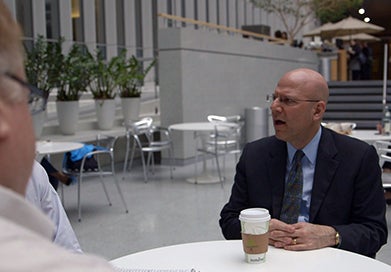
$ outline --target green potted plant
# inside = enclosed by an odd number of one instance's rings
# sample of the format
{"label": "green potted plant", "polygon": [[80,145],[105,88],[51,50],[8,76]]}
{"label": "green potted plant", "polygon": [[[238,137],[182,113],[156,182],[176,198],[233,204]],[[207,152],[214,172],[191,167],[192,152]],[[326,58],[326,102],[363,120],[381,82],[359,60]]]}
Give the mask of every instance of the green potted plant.
{"label": "green potted plant", "polygon": [[[25,71],[29,83],[44,91],[46,97],[49,97],[50,92],[53,88],[55,79],[57,75],[57,66],[58,59],[57,42],[48,42],[40,34],[34,42],[32,48],[25,47],[25,51],[26,55],[25,60]],[[41,113],[33,116],[33,119],[35,134],[38,139],[41,136],[44,124],[46,120],[46,110]]]}
{"label": "green potted plant", "polygon": [[126,50],[123,50],[114,60],[114,66],[116,73],[116,77],[115,79],[118,87],[119,95],[121,98],[122,110],[125,122],[129,122],[133,120],[139,119],[141,90],[145,78],[148,73],[155,64],[156,61],[154,59],[144,70],[142,61],[141,63],[133,54],[129,59],[126,55]]}
{"label": "green potted plant", "polygon": [[61,68],[58,74],[56,87],[57,87],[57,97],[56,105],[60,131],[64,134],[74,134],[76,130],[79,116],[79,100],[82,93],[87,91],[87,88],[91,80],[91,75],[90,71],[93,64],[93,57],[89,52],[87,47],[79,44],[74,44],[67,55],[62,58],[58,63],[58,68]]}
{"label": "green potted plant", "polygon": [[90,82],[89,87],[95,101],[95,105],[97,112],[97,119],[99,128],[105,130],[111,129],[113,125],[115,117],[115,113],[116,107],[114,99],[117,93],[116,89],[117,85],[115,79],[115,70],[114,66],[117,58],[113,58],[108,62],[105,60],[102,53],[98,52],[91,68],[92,79]]}

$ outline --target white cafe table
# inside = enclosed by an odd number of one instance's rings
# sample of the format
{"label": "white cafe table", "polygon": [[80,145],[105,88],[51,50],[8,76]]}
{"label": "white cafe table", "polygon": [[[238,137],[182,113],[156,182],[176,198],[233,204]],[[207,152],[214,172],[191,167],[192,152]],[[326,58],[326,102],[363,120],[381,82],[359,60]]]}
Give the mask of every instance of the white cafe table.
{"label": "white cafe table", "polygon": [[75,142],[59,141],[55,141],[45,140],[43,141],[37,141],[36,144],[36,149],[37,155],[48,155],[60,153],[64,153],[66,152],[75,150],[83,147],[83,143]]}
{"label": "white cafe table", "polygon": [[373,144],[377,141],[387,141],[391,140],[391,135],[385,135],[379,134],[377,130],[361,130],[354,129],[352,132],[349,136],[357,138],[368,143],[369,144]]}
{"label": "white cafe table", "polygon": [[371,258],[365,256],[342,250],[333,248],[325,248],[317,250],[303,251],[290,251],[279,249],[269,246],[268,252],[266,256],[266,262],[258,264],[249,264],[245,262],[241,240],[217,241],[199,242],[163,247],[132,254],[112,260],[110,263],[117,267],[137,269],[148,269],[165,270],[172,269],[193,269],[198,272],[251,272],[255,271],[280,272],[284,271],[295,272],[351,271],[358,272],[391,272],[391,266]]}
{"label": "white cafe table", "polygon": [[169,128],[171,130],[185,131],[196,132],[213,132],[215,129],[215,125],[209,122],[187,122],[185,123],[181,123],[170,125]]}
{"label": "white cafe table", "polygon": [[68,142],[48,141],[37,141],[35,144],[35,148],[38,154],[43,155],[48,155],[52,154],[63,153],[81,148],[83,147],[83,143],[73,142]]}
{"label": "white cafe table", "polygon": [[[199,134],[199,133],[203,133],[214,132],[215,130],[215,126],[213,123],[207,122],[186,122],[184,123],[179,123],[171,125],[167,128],[171,131],[193,132],[193,137],[195,142],[196,141]],[[193,178],[188,178],[187,181],[193,183],[201,183],[199,184],[208,183],[215,183],[220,182],[220,180],[218,176],[208,174],[207,171],[206,163],[204,160],[203,167],[203,171],[201,175],[197,176],[197,179]]]}

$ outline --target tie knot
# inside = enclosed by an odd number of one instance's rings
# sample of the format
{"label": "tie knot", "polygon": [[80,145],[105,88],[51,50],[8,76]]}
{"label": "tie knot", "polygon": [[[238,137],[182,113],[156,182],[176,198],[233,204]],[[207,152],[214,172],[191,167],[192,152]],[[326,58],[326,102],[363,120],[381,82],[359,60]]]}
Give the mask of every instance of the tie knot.
{"label": "tie knot", "polygon": [[294,157],[293,158],[292,164],[300,164],[301,162],[301,160],[305,154],[304,153],[302,150],[297,150],[295,153]]}

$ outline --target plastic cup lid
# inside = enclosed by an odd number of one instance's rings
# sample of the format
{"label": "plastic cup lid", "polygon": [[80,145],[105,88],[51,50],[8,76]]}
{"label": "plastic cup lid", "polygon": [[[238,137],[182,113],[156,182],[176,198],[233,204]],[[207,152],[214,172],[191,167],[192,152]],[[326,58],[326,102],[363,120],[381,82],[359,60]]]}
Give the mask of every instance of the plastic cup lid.
{"label": "plastic cup lid", "polygon": [[271,218],[268,210],[263,208],[252,208],[248,209],[242,210],[239,216],[239,220],[249,222],[263,222],[271,220],[269,219]]}

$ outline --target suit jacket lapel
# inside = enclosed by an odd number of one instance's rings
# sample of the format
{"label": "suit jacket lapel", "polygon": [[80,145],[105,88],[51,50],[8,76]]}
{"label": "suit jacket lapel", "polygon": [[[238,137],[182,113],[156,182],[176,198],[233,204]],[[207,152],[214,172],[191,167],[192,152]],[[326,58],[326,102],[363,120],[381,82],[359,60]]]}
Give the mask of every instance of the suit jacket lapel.
{"label": "suit jacket lapel", "polygon": [[273,206],[272,215],[273,218],[279,218],[281,210],[282,202],[284,193],[285,181],[286,164],[287,156],[287,152],[286,143],[282,141],[277,140],[277,142],[271,149],[269,156],[269,175],[271,180],[272,186],[272,208]]}
{"label": "suit jacket lapel", "polygon": [[322,127],[322,135],[319,144],[317,155],[312,192],[311,199],[309,221],[313,222],[323,202],[326,195],[331,182],[339,163],[339,161],[335,159],[337,153],[337,149],[334,142],[330,131]]}

